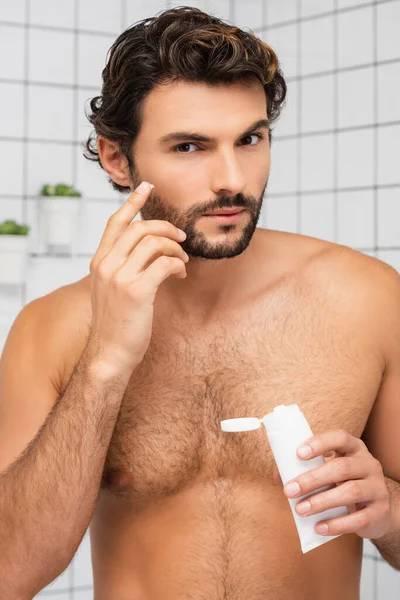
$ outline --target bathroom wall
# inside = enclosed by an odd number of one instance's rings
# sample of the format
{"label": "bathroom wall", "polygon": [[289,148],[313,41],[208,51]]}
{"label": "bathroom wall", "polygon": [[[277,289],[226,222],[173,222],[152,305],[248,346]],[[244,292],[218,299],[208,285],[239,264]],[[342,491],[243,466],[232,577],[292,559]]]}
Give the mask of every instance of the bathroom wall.
{"label": "bathroom wall", "polygon": [[[400,107],[398,100],[400,88],[400,0],[365,2],[354,0],[217,0],[188,2],[254,31],[277,50],[288,85],[287,105],[274,131],[271,174],[260,226],[297,232],[345,244],[382,259],[400,270],[400,172],[399,165]],[[83,158],[80,145],[91,130],[84,116],[84,103],[99,92],[101,71],[109,48],[118,33],[133,22],[180,3],[154,0],[16,0],[0,3],[0,222],[9,218],[32,225],[28,274],[21,289],[0,289],[0,352],[12,322],[24,304],[56,288],[85,276],[109,215],[116,210],[125,197],[113,191],[101,169]],[[37,221],[36,198],[43,182],[69,181],[83,192],[79,230],[73,256],[57,257],[45,254],[35,234]],[[87,534],[69,568],[38,596],[56,600],[87,600],[93,598],[89,538]],[[394,600],[400,587],[400,575],[380,558],[373,544],[365,541],[361,600]]]}

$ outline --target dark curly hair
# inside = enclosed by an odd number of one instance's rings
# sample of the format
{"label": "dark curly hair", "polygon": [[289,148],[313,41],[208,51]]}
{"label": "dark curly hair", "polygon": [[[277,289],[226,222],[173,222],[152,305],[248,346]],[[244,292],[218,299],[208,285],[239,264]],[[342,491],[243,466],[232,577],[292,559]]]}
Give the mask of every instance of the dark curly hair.
{"label": "dark curly hair", "polygon": [[[119,143],[120,150],[127,159],[131,174],[134,172],[133,153],[135,140],[140,130],[143,102],[156,85],[178,81],[213,84],[229,84],[256,76],[264,86],[267,102],[267,115],[271,125],[279,116],[286,94],[287,88],[276,54],[270,46],[251,33],[229,24],[196,8],[184,6],[164,11],[154,17],[141,20],[124,31],[116,40],[109,51],[106,66],[102,73],[103,83],[101,93],[90,101],[91,114],[86,116],[94,128],[84,146],[84,158],[101,163],[97,149],[97,136],[101,135],[108,139]],[[122,192],[129,191],[128,187],[121,186],[109,179],[115,189]],[[270,143],[272,138],[270,128],[269,133]]]}

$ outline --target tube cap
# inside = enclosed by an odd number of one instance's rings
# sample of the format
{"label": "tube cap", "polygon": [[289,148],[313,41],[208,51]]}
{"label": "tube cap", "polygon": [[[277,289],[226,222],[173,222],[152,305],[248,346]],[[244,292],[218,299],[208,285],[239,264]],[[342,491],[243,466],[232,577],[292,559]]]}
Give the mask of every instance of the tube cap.
{"label": "tube cap", "polygon": [[257,418],[234,418],[232,419],[224,420],[220,422],[222,430],[226,432],[237,432],[255,430],[260,428],[262,424],[261,420]]}
{"label": "tube cap", "polygon": [[272,412],[266,414],[262,419],[268,434],[279,430],[286,430],[299,424],[304,422],[304,416],[297,404],[292,404],[290,405],[280,405],[275,407]]}

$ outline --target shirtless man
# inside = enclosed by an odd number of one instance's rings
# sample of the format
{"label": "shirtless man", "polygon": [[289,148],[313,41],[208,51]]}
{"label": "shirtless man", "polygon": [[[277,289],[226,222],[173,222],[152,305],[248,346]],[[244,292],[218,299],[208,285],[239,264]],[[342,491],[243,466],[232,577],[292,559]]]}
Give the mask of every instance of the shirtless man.
{"label": "shirtless man", "polygon": [[[274,53],[267,45],[198,11],[183,10],[164,13],[148,27],[146,42],[143,25],[127,31],[116,42],[104,74],[103,103],[91,103],[101,163],[116,187],[135,190],[109,220],[86,277],[29,303],[19,314],[10,331],[0,363],[0,599],[29,600],[67,568],[90,524],[95,600],[358,600],[363,538],[371,538],[387,561],[400,569],[400,519],[399,498],[400,286],[398,273],[384,263],[348,248],[309,237],[255,228],[270,170],[270,129],[285,93]],[[344,534],[303,555],[297,531],[264,431],[231,434],[220,431],[221,419],[265,415],[277,405],[297,402],[316,435],[310,440],[314,455],[325,455],[325,465],[297,479],[303,495],[326,484],[340,484],[311,498],[311,512],[346,504],[351,513],[342,520],[329,520],[328,535]],[[222,219],[204,212],[238,207],[242,213]],[[157,78],[172,65],[181,78],[160,84]],[[148,85],[138,121],[133,93],[141,94]],[[266,75],[268,82],[257,77],[242,79],[246,69]],[[153,183],[154,190],[136,190],[138,181]],[[207,61],[213,48],[220,48],[211,67]],[[154,61],[161,47],[164,63]]]}

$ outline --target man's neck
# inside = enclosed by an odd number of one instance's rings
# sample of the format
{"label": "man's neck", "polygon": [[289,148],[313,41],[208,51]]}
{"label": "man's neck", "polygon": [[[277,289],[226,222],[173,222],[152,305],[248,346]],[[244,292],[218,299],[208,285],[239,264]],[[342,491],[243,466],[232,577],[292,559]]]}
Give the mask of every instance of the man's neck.
{"label": "man's neck", "polygon": [[208,318],[242,302],[250,295],[256,283],[257,264],[259,267],[260,255],[256,248],[254,237],[246,250],[236,257],[217,260],[206,260],[191,258],[186,265],[187,276],[184,280],[174,277],[170,277],[160,286],[158,294],[162,302],[183,318],[190,315],[199,316],[203,315]]}

